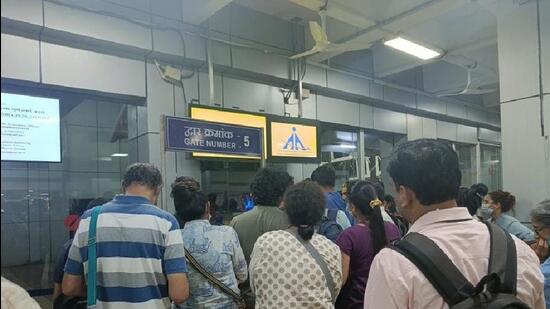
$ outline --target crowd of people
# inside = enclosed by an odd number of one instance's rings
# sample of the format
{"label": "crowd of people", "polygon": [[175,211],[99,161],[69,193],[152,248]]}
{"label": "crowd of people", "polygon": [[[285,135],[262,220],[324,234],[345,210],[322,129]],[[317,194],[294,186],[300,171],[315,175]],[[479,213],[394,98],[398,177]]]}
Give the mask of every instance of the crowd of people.
{"label": "crowd of people", "polygon": [[[383,183],[365,180],[346,182],[339,193],[335,191],[336,174],[330,165],[322,165],[313,172],[310,179],[296,183],[287,172],[271,168],[262,168],[249,186],[255,207],[233,218],[227,227],[217,213],[216,196],[204,193],[196,179],[183,176],[175,179],[170,188],[176,214],[171,214],[155,206],[163,184],[160,171],[150,164],[136,163],[127,169],[122,182],[123,193],[110,201],[93,200],[74,226],[74,237],[63,249],[56,271],[55,303],[58,308],[76,308],[90,302],[90,291],[94,292],[97,308],[274,308],[444,308],[458,306],[473,308],[473,304],[513,305],[517,308],[545,308],[550,305],[550,200],[543,201],[532,213],[533,232],[511,215],[516,203],[515,197],[508,192],[498,191],[490,192],[483,183],[462,189],[457,154],[447,142],[422,138],[399,146],[389,164],[388,171],[394,185],[395,196],[387,195]],[[89,289],[90,278],[97,283]]]}

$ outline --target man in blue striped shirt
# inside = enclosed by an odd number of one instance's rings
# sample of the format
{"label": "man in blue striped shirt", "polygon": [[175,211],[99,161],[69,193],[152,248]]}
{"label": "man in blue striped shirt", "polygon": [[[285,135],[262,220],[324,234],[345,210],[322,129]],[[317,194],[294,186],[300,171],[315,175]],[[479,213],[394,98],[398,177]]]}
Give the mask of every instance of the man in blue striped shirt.
{"label": "man in blue striped shirt", "polygon": [[[150,164],[136,163],[127,168],[122,184],[124,195],[118,195],[110,202],[102,206],[97,222],[97,308],[167,308],[171,300],[178,304],[184,302],[188,296],[187,268],[185,259],[183,242],[178,223],[174,216],[155,206],[162,186],[162,179],[160,171]],[[70,250],[65,269],[65,274],[62,285],[63,293],[69,296],[85,296],[85,277],[87,277],[88,263],[87,251],[88,233],[91,217],[91,209],[83,215]]]}

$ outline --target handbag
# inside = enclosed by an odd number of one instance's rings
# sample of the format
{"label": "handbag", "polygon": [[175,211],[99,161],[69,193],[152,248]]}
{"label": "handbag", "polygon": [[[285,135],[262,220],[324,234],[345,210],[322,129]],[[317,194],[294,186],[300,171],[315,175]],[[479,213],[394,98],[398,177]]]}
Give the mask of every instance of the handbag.
{"label": "handbag", "polygon": [[97,246],[96,237],[97,223],[98,217],[101,211],[101,206],[96,206],[92,211],[91,219],[89,229],[87,253],[88,251],[88,265],[87,288],[87,308],[91,309],[96,307],[97,297]]}
{"label": "handbag", "polygon": [[211,283],[227,295],[231,296],[239,309],[245,309],[246,305],[245,301],[241,296],[219,280],[201,265],[186,248],[185,250],[185,255],[188,260],[192,266],[194,268],[204,277]]}

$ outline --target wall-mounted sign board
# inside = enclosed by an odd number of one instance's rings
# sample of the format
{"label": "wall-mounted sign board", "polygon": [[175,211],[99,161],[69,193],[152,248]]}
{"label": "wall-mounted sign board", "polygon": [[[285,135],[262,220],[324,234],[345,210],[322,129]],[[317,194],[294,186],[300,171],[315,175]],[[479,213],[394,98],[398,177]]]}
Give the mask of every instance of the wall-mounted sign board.
{"label": "wall-mounted sign board", "polygon": [[[263,142],[262,145],[262,150],[267,149],[267,120],[265,115],[241,112],[224,109],[205,106],[190,105],[189,112],[190,117],[195,120],[200,120],[226,124],[233,125],[250,127],[262,129]],[[261,157],[256,158],[238,155],[211,153],[197,151],[192,153],[193,158],[231,159],[261,159]],[[267,158],[267,152],[264,150],[264,158]]]}
{"label": "wall-mounted sign board", "polygon": [[261,159],[263,152],[262,153],[263,136],[262,129],[258,128],[249,127],[182,118],[166,116],[165,120],[166,140],[166,150],[196,152],[221,155],[234,155],[249,158]]}
{"label": "wall-mounted sign board", "polygon": [[294,162],[319,162],[318,123],[314,121],[302,119],[294,119],[278,117],[270,117],[268,128],[268,134],[269,140],[268,147],[269,161]]}

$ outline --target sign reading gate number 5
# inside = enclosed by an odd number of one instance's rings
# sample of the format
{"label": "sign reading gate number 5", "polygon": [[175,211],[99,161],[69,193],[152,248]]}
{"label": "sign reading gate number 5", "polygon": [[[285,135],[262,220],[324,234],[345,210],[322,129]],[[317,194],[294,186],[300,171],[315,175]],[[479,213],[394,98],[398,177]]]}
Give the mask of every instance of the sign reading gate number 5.
{"label": "sign reading gate number 5", "polygon": [[249,146],[250,148],[250,145],[249,136],[244,136],[244,146],[248,148]]}

